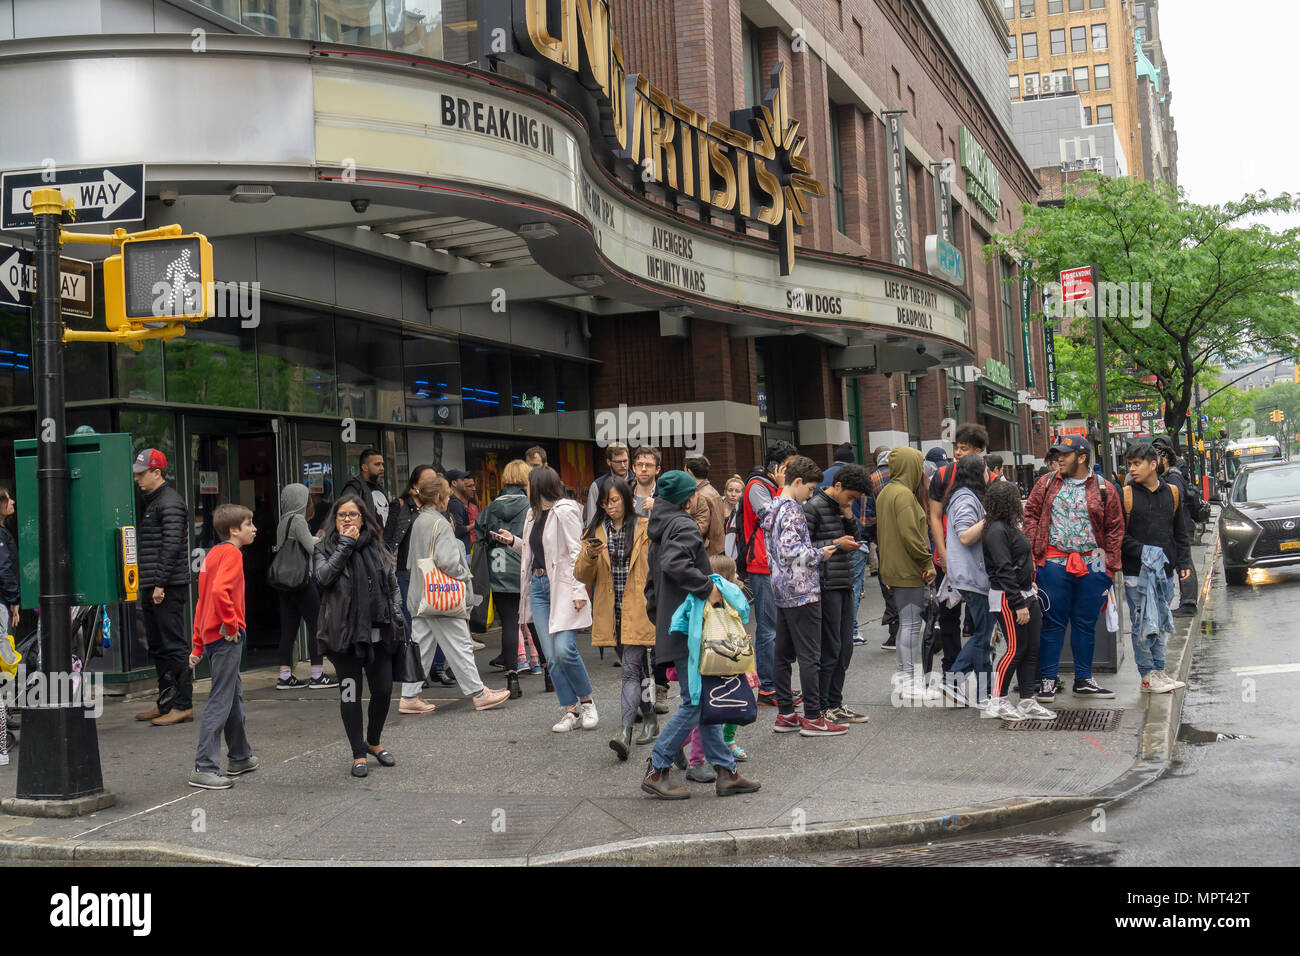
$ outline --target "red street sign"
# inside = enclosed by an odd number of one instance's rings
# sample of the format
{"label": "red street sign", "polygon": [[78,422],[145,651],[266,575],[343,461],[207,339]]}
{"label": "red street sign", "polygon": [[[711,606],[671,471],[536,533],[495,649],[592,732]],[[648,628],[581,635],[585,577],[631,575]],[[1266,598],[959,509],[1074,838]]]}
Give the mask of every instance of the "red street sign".
{"label": "red street sign", "polygon": [[1060,278],[1062,297],[1062,301],[1067,303],[1092,298],[1091,266],[1086,266],[1060,271]]}

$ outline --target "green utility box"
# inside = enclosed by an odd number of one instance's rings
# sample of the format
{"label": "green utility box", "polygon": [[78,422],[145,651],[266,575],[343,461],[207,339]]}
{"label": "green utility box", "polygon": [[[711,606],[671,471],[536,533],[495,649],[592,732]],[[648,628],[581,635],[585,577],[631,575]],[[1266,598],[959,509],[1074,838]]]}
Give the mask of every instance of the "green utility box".
{"label": "green utility box", "polygon": [[[132,475],[133,454],[130,434],[122,433],[72,435],[66,441],[69,476],[69,540],[67,544],[71,567],[72,592],[76,603],[84,605],[110,604],[133,599],[138,586],[138,571],[135,566],[135,490]],[[27,439],[14,442],[22,607],[31,609],[39,604],[39,499],[37,487],[37,439]]]}

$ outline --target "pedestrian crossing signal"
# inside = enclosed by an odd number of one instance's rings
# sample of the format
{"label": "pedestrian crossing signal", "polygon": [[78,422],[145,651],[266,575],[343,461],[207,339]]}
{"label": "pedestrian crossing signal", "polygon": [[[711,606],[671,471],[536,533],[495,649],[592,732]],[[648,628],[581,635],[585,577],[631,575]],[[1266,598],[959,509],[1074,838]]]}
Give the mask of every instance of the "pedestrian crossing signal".
{"label": "pedestrian crossing signal", "polygon": [[105,314],[109,331],[130,330],[205,319],[209,316],[209,294],[213,281],[213,261],[211,245],[205,236],[198,233],[160,238],[126,239],[122,241],[120,253],[104,260]]}

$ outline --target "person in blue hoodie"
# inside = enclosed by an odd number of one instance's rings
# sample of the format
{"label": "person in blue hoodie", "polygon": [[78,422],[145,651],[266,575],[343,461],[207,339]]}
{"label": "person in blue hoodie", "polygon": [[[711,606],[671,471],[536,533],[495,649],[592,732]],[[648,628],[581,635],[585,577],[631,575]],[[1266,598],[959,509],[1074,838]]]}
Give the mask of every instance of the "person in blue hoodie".
{"label": "person in blue hoodie", "polygon": [[640,786],[643,792],[658,799],[688,799],[691,791],[669,779],[674,761],[693,728],[699,726],[705,755],[716,771],[715,789],[718,796],[757,792],[761,785],[738,774],[734,757],[723,741],[721,725],[700,725],[700,701],[691,692],[689,649],[686,631],[672,629],[672,618],[690,595],[720,605],[724,597],[713,581],[705,544],[691,510],[698,483],[694,477],[678,469],[658,477],[654,505],[649,514],[649,573],[645,590],[647,616],[656,628],[655,652],[659,662],[672,662],[677,669],[682,702],[659,734]]}

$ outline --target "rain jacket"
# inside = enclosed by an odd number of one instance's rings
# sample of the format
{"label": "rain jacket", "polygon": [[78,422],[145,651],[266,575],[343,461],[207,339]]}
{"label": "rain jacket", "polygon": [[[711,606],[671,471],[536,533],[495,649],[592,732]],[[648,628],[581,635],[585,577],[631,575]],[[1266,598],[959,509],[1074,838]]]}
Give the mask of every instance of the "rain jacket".
{"label": "rain jacket", "polygon": [[889,461],[890,480],[882,489],[876,501],[880,582],[891,588],[918,588],[925,585],[923,575],[932,562],[927,521],[916,495],[924,476],[921,453],[915,449],[901,445],[890,452]]}
{"label": "rain jacket", "polygon": [[488,547],[490,590],[495,593],[518,594],[520,587],[520,555],[509,546],[500,544],[493,539],[490,532],[505,529],[518,538],[522,536],[529,505],[528,496],[521,486],[511,485],[504,488],[499,496],[491,501],[474,522],[478,545]]}

